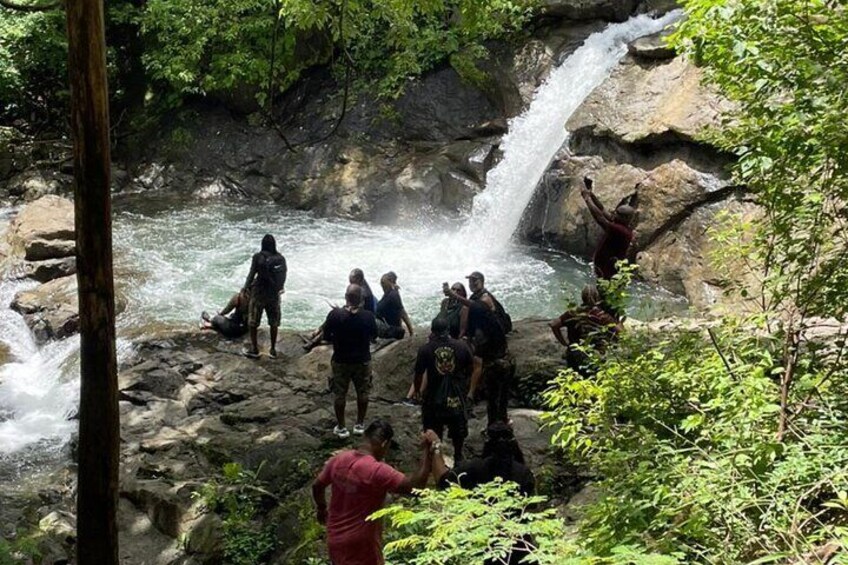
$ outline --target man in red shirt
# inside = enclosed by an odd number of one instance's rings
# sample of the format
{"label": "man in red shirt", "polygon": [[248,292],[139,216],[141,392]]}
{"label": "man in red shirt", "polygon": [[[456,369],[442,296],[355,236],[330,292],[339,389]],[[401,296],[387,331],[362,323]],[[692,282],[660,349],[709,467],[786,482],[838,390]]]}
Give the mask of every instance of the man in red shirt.
{"label": "man in red shirt", "polygon": [[[585,188],[581,189],[581,194],[584,199],[591,214],[598,224],[603,228],[605,233],[596,250],[593,259],[596,276],[609,281],[617,272],[616,262],[626,259],[628,250],[634,236],[631,226],[635,217],[635,210],[632,205],[624,204],[619,205],[614,213],[607,212],[592,190],[593,182],[589,177],[584,177]],[[631,199],[631,203],[635,201],[635,196]]]}
{"label": "man in red shirt", "polygon": [[[367,517],[383,507],[387,493],[408,494],[415,488],[425,487],[432,463],[431,443],[423,433],[421,443],[422,453],[419,468],[414,474],[407,476],[382,461],[387,453],[393,437],[393,429],[387,421],[377,420],[368,425],[359,449],[340,452],[327,462],[312,487],[319,523],[326,525],[328,546],[331,560],[334,565],[382,565],[384,561],[382,554],[382,525],[380,521],[367,521]],[[327,486],[333,487],[328,511],[325,496]]]}

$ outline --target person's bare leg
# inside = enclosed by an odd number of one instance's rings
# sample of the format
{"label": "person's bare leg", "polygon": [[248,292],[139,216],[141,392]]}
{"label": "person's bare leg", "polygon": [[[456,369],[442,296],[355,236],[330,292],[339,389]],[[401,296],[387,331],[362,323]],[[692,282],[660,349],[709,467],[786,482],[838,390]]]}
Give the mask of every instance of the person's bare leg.
{"label": "person's bare leg", "polygon": [[368,395],[363,395],[357,394],[357,419],[356,424],[360,425],[364,425],[365,420],[367,413],[369,402]]}
{"label": "person's bare leg", "polygon": [[278,331],[278,327],[271,326],[270,329],[270,351],[269,351],[271,355],[276,356],[276,344]]}
{"label": "person's bare leg", "polygon": [[341,428],[346,428],[345,420],[346,396],[337,396],[334,401],[334,409],[337,421],[338,427]]}
{"label": "person's bare leg", "polygon": [[259,353],[258,344],[258,327],[250,327],[249,330],[251,346],[251,353],[257,354]]}

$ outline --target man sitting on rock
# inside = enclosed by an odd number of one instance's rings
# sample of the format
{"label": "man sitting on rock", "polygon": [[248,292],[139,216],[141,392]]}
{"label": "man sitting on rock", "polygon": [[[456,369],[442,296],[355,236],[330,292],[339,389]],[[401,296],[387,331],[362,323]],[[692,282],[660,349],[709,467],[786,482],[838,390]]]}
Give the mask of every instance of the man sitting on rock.
{"label": "man sitting on rock", "polygon": [[[331,458],[325,465],[312,487],[319,523],[326,525],[329,556],[334,565],[382,565],[384,561],[382,553],[382,525],[380,521],[367,521],[368,516],[382,508],[388,493],[407,494],[416,488],[424,488],[432,466],[431,444],[424,433],[421,437],[421,458],[418,470],[413,475],[405,475],[383,462],[392,441],[394,433],[390,423],[377,419],[369,425],[359,449],[345,451]],[[325,494],[328,485],[333,490],[328,511]]]}
{"label": "man sitting on rock", "polygon": [[461,461],[463,457],[463,443],[468,434],[466,405],[473,365],[473,357],[469,347],[464,341],[451,338],[449,334],[449,327],[447,319],[436,317],[431,324],[432,338],[419,349],[414,372],[414,398],[419,396],[425,375],[427,379],[427,386],[423,393],[422,414],[423,429],[435,431],[440,440],[446,427],[453,443],[455,461]]}
{"label": "man sitting on rock", "polygon": [[616,209],[615,213],[611,214],[605,210],[602,204],[592,190],[593,186],[593,180],[585,176],[584,181],[585,187],[581,190],[581,194],[591,214],[595,220],[604,230],[604,235],[596,249],[593,260],[596,276],[601,279],[611,280],[617,272],[617,262],[627,258],[628,251],[634,236],[632,225],[636,214],[635,205],[635,193],[628,204],[621,203]]}
{"label": "man sitting on rock", "polygon": [[[585,370],[588,359],[587,354],[579,348],[574,346],[581,345],[592,347],[600,352],[604,350],[608,342],[614,338],[620,330],[620,326],[613,317],[601,307],[601,299],[597,286],[593,285],[585,285],[582,291],[582,306],[568,311],[550,322],[550,327],[554,336],[566,349],[564,356],[569,366],[573,369],[580,372]],[[562,333],[565,327],[566,333]]]}
{"label": "man sitting on rock", "polygon": [[201,315],[202,320],[201,328],[205,330],[212,330],[216,331],[224,337],[230,339],[238,338],[244,336],[248,329],[248,323],[250,294],[249,290],[242,289],[239,293],[234,294],[223,310],[212,318],[205,310]]}
{"label": "man sitting on rock", "polygon": [[334,308],[328,315],[324,323],[324,339],[333,344],[331,388],[335,396],[334,407],[337,423],[332,432],[341,439],[347,438],[350,434],[346,427],[345,413],[347,393],[352,380],[356,392],[357,400],[357,418],[353,430],[354,434],[361,435],[365,431],[363,423],[367,413],[371,383],[371,360],[370,343],[377,335],[377,326],[374,314],[362,308],[362,288],[357,285],[349,285],[345,294],[345,308]]}

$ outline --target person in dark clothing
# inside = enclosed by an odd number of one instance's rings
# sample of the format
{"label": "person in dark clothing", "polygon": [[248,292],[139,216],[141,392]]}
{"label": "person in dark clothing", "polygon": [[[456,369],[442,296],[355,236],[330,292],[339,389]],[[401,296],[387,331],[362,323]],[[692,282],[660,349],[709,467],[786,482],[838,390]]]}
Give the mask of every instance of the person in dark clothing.
{"label": "person in dark clothing", "polygon": [[[362,290],[363,298],[362,309],[374,313],[376,306],[376,301],[370,287],[365,279],[363,269],[355,268],[349,273],[349,284],[359,286]],[[310,351],[323,341],[326,341],[324,337],[324,327],[322,325],[312,333],[306,343],[302,346],[305,351]]]}
{"label": "person in dark clothing", "polygon": [[515,363],[508,350],[506,334],[496,315],[496,301],[492,295],[485,290],[483,274],[476,272],[468,276],[472,292],[471,297],[467,299],[449,289],[445,288],[445,294],[469,308],[466,325],[461,334],[470,341],[476,359],[469,392],[469,396],[473,399],[481,380],[486,389],[488,424],[498,421],[508,422],[508,413],[507,408],[510,386],[515,374]]}
{"label": "person in dark clothing", "polygon": [[249,291],[242,290],[238,293],[234,294],[223,310],[212,318],[207,311],[201,313],[202,323],[201,328],[216,331],[224,337],[230,339],[242,337],[248,330],[248,323],[250,295]]}
{"label": "person in dark clothing", "polygon": [[349,284],[354,284],[360,286],[363,292],[363,309],[374,313],[376,309],[377,301],[368,283],[365,278],[363,270],[359,268],[354,268],[349,275]]}
{"label": "person in dark clothing", "polygon": [[[463,324],[467,327],[468,312],[469,308],[453,298],[447,297],[442,300],[439,314],[436,317],[445,319],[448,323],[450,336],[455,339],[461,339]],[[462,283],[456,282],[449,288],[458,295],[464,298],[467,297],[467,291]]]}
{"label": "person in dark clothing", "polygon": [[568,311],[549,323],[554,337],[567,349],[564,356],[570,368],[583,373],[586,369],[589,358],[585,351],[573,346],[580,345],[591,347],[602,353],[608,342],[615,338],[621,327],[617,320],[602,308],[600,293],[595,285],[586,285],[582,292],[582,306]]}
{"label": "person in dark clothing", "polygon": [[437,317],[431,324],[432,338],[418,350],[414,374],[414,396],[418,397],[422,390],[422,384],[426,374],[427,386],[423,391],[422,414],[423,430],[434,430],[441,439],[446,428],[454,446],[454,459],[461,462],[463,455],[462,448],[468,433],[466,413],[466,402],[473,366],[473,357],[469,347],[465,342],[450,337],[447,321]]}
{"label": "person in dark clothing", "polygon": [[270,344],[269,357],[276,358],[277,354],[276,349],[277,334],[281,319],[280,304],[280,296],[284,291],[287,269],[285,258],[277,252],[275,238],[267,233],[263,238],[261,244],[261,251],[253,255],[250,270],[242,290],[250,292],[250,297],[248,321],[251,349],[243,351],[245,355],[252,358],[259,358],[258,339],[258,328],[261,322],[262,312],[266,313],[270,331]]}
{"label": "person in dark clothing", "polygon": [[[581,190],[581,194],[591,214],[595,220],[604,230],[604,235],[596,249],[593,260],[596,276],[602,279],[611,280],[617,272],[617,262],[626,259],[629,248],[634,237],[634,233],[631,226],[635,218],[636,210],[632,204],[620,204],[612,214],[606,211],[596,195],[592,192],[593,182],[591,178],[585,176],[584,181],[585,187]],[[635,192],[631,202],[635,205]]]}
{"label": "person in dark clothing", "polygon": [[332,369],[332,389],[335,397],[334,408],[337,421],[333,433],[340,438],[347,438],[350,434],[346,428],[345,419],[346,397],[351,381],[354,385],[357,397],[357,420],[352,432],[357,435],[364,433],[364,422],[367,412],[371,387],[370,344],[377,334],[377,327],[374,315],[362,308],[362,288],[356,285],[349,285],[345,295],[346,304],[344,308],[334,308],[328,315],[324,324],[324,338],[333,344]]}
{"label": "person in dark clothing", "polygon": [[[497,422],[488,426],[486,432],[487,437],[482,456],[458,463],[452,469],[447,467],[442,454],[441,443],[433,431],[426,431],[425,435],[431,443],[432,459],[432,473],[438,488],[445,489],[451,484],[455,484],[465,489],[472,489],[480,485],[491,482],[496,478],[516,483],[521,494],[525,496],[534,496],[536,489],[534,475],[524,463],[524,459],[511,427],[503,422]],[[504,564],[515,565],[521,563],[528,552],[530,538],[516,539],[511,553],[502,560],[487,561],[485,565]]]}
{"label": "person in dark clothing", "polygon": [[413,326],[404,308],[397,283],[397,275],[393,272],[388,272],[381,277],[380,283],[384,294],[377,304],[375,313],[378,321],[379,337],[399,339],[403,338],[405,334],[402,324],[405,324],[410,336],[414,334]]}

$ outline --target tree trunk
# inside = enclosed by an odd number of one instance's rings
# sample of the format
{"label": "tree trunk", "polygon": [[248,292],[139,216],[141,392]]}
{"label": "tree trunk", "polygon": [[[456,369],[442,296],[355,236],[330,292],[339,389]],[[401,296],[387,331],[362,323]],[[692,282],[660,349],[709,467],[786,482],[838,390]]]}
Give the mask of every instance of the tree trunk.
{"label": "tree trunk", "polygon": [[78,490],[77,495],[77,555],[79,565],[118,565],[118,553],[116,517],[118,485],[119,416],[118,412],[114,317],[114,297],[112,263],[109,118],[104,26],[103,0],[68,0],[66,7],[69,48],[69,80],[71,92],[71,126],[74,144],[75,210],[81,346],[80,356],[81,378]]}

